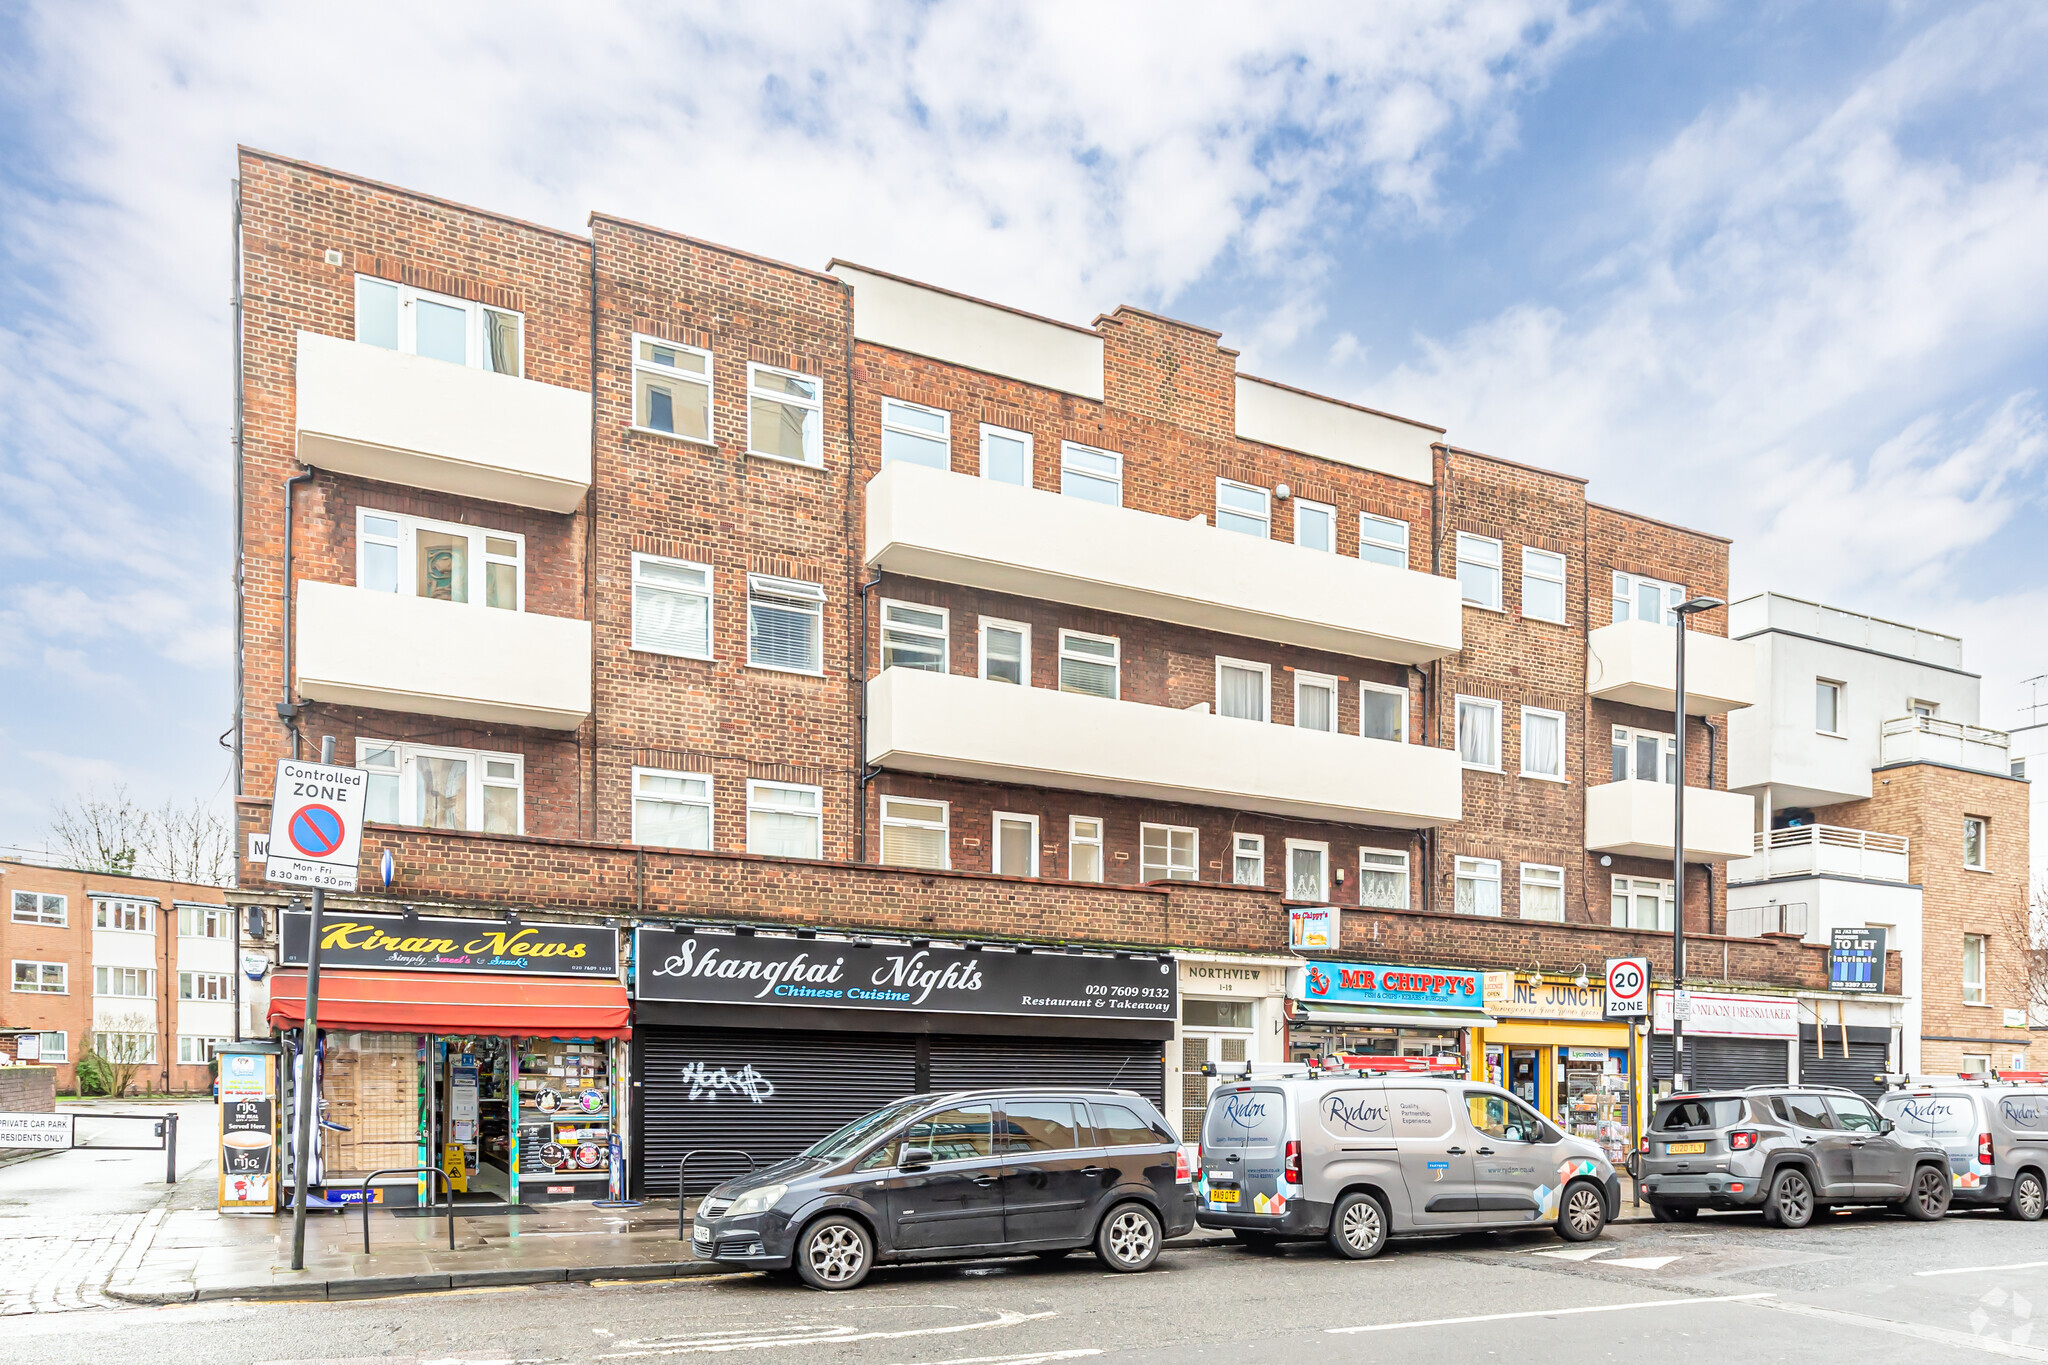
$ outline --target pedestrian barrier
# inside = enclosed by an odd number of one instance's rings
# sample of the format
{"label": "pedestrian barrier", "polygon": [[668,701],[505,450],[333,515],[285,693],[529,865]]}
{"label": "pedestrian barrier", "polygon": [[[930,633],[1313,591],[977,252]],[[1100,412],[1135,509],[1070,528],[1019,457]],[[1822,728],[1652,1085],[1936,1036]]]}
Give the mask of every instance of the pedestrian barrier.
{"label": "pedestrian barrier", "polygon": [[757,1168],[755,1159],[749,1152],[739,1149],[706,1148],[687,1151],[680,1160],[678,1170],[678,1240],[688,1240],[687,1194],[686,1173],[691,1160],[700,1156],[738,1156],[746,1161],[750,1172]]}
{"label": "pedestrian barrier", "polygon": [[96,1141],[79,1141],[74,1127],[71,1144],[73,1148],[100,1150],[164,1150],[166,1154],[166,1184],[176,1184],[176,1150],[178,1115],[174,1112],[159,1114],[134,1114],[82,1109],[74,1112],[74,1126],[80,1118],[93,1123],[103,1119],[148,1122],[154,1124],[151,1136],[156,1140],[144,1143],[107,1143]]}
{"label": "pedestrian barrier", "polygon": [[439,1178],[447,1215],[449,1250],[455,1250],[455,1232],[452,1192],[446,1172],[436,1167],[388,1168],[372,1172],[362,1183],[363,1233],[365,1254],[370,1254],[369,1219],[371,1205],[370,1190],[372,1181],[385,1174],[402,1174],[429,1175]]}

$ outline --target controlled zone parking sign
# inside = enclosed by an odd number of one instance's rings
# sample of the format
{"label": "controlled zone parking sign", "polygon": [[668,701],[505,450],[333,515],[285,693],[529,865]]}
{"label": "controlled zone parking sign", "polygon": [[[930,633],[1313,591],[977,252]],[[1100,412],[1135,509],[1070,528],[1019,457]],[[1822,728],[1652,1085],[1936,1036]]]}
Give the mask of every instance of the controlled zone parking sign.
{"label": "controlled zone parking sign", "polygon": [[1608,959],[1606,975],[1606,1015],[1611,1018],[1647,1018],[1649,1011],[1649,960],[1645,958]]}
{"label": "controlled zone parking sign", "polygon": [[279,761],[265,867],[266,881],[338,891],[355,891],[367,778],[361,770],[288,760]]}

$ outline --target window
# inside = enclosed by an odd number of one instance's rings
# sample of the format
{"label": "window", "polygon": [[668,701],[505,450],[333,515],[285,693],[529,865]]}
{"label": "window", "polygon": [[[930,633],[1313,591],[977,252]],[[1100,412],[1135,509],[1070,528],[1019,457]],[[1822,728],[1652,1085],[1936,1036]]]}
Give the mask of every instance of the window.
{"label": "window", "polygon": [[1264,887],[1265,883],[1264,837],[1258,834],[1236,833],[1233,837],[1233,885]]}
{"label": "window", "polygon": [[817,674],[822,672],[822,610],[827,595],[818,584],[764,575],[749,575],[749,666],[773,670]]}
{"label": "window", "polygon": [[1163,1135],[1157,1132],[1135,1112],[1125,1105],[1093,1102],[1089,1106],[1093,1116],[1095,1145],[1105,1147],[1142,1146],[1156,1145],[1163,1140]]}
{"label": "window", "polygon": [[68,994],[68,966],[64,963],[15,960],[12,964],[12,991],[28,993]]}
{"label": "window", "polygon": [[1564,922],[1564,872],[1561,867],[1525,864],[1520,866],[1520,915],[1522,919]]}
{"label": "window", "polygon": [[1408,568],[1409,527],[1408,522],[1361,512],[1359,557],[1365,561],[1402,569]]}
{"label": "window", "polygon": [[1118,639],[1062,630],[1059,637],[1059,690],[1116,700],[1120,695],[1120,647]]}
{"label": "window", "polygon": [[231,937],[233,928],[232,911],[228,906],[202,905],[184,905],[178,907],[179,936],[185,938],[219,939]]}
{"label": "window", "polygon": [[794,372],[749,363],[749,453],[814,466],[822,465],[822,385],[819,379]]}
{"label": "window", "polygon": [[2015,779],[2026,780],[2027,776],[2027,760],[2024,756],[2009,760],[2009,775]]}
{"label": "window", "polygon": [[512,834],[523,833],[523,758],[516,754],[462,750],[358,738],[356,767],[368,773],[364,820],[375,822]]}
{"label": "window", "polygon": [[1103,822],[1100,818],[1072,816],[1069,822],[1069,878],[1076,881],[1099,882],[1103,880]]}
{"label": "window", "polygon": [[998,812],[992,815],[993,850],[992,871],[1002,875],[1025,877],[1038,876],[1039,825],[1037,816]]}
{"label": "window", "polygon": [[1909,699],[1907,705],[1908,714],[1921,718],[1932,719],[1938,716],[1939,704],[1919,699]]}
{"label": "window", "polygon": [[1194,1028],[1248,1030],[1254,1028],[1254,1002],[1249,1000],[1227,1000],[1190,998],[1183,996],[1181,1002],[1181,1018],[1184,1025]]}
{"label": "window", "polygon": [[40,1051],[39,1060],[45,1063],[69,1061],[68,1050],[68,1034],[64,1031],[52,1031],[40,1033]]}
{"label": "window", "polygon": [[1122,455],[1070,442],[1063,442],[1061,452],[1061,493],[1112,506],[1122,506]]}
{"label": "window", "polygon": [[1962,987],[1964,1004],[1985,1005],[1985,971],[1987,940],[1985,935],[1965,934],[1963,942]]}
{"label": "window", "polygon": [[1988,822],[1983,817],[1965,816],[1963,823],[1964,864],[1967,869],[1982,871],[1987,869]]}
{"label": "window", "polygon": [[156,1061],[156,1035],[152,1033],[96,1032],[92,1035],[92,1048],[100,1056],[111,1062],[148,1064]]}
{"label": "window", "polygon": [[1669,931],[1675,925],[1675,912],[1672,881],[1637,877],[1614,876],[1612,880],[1611,923],[1615,927]]}
{"label": "window", "polygon": [[1818,733],[1834,736],[1842,736],[1842,704],[1843,684],[1818,678],[1815,685],[1815,727]]}
{"label": "window", "polygon": [[1287,899],[1325,904],[1329,902],[1328,843],[1288,840],[1286,844],[1288,874]]}
{"label": "window", "polygon": [[1406,689],[1368,682],[1360,682],[1360,734],[1365,738],[1405,743],[1408,708],[1408,693]]}
{"label": "window", "polygon": [[97,966],[95,970],[95,994],[101,996],[148,998],[154,996],[154,969],[145,968]]}
{"label": "window", "polygon": [[1612,779],[1616,781],[1633,780],[1674,783],[1676,778],[1676,739],[1673,735],[1615,725],[1612,730]]}
{"label": "window", "polygon": [[712,849],[713,781],[710,775],[636,767],[632,771],[632,838],[635,845],[700,850]]}
{"label": "window", "polygon": [[902,1143],[903,1150],[918,1148],[930,1151],[934,1162],[987,1159],[992,1153],[992,1107],[984,1104],[930,1114],[912,1125],[905,1133]]}
{"label": "window", "polygon": [[747,790],[748,822],[748,852],[775,856],[816,859],[822,857],[822,793],[819,787],[749,780]]}
{"label": "window", "polygon": [[232,997],[231,976],[227,974],[181,972],[179,974],[179,999],[184,1000],[207,1001],[229,1001]]}
{"label": "window", "polygon": [[1268,718],[1268,699],[1271,687],[1269,666],[1263,664],[1218,658],[1217,663],[1217,713],[1221,716],[1264,723]]}
{"label": "window", "polygon": [[1295,676],[1295,723],[1297,727],[1333,733],[1337,730],[1337,679],[1331,676],[1298,672]]}
{"label": "window", "polygon": [[712,657],[712,614],[713,570],[707,565],[635,552],[632,556],[632,650],[708,660]]}
{"label": "window", "polygon": [[949,868],[949,803],[886,796],[881,799],[882,835],[882,860],[885,864],[932,869]]}
{"label": "window", "polygon": [[1961,1053],[1959,1072],[1964,1076],[1986,1077],[1991,1074],[1991,1060],[1989,1054]]}
{"label": "window", "polygon": [[1460,532],[1456,538],[1457,569],[1462,599],[1465,604],[1495,610],[1501,609],[1501,542],[1497,539]]}
{"label": "window", "polygon": [[1563,781],[1564,777],[1564,751],[1565,715],[1558,712],[1526,707],[1521,710],[1522,739],[1521,744],[1521,776]]}
{"label": "window", "polygon": [[1561,623],[1566,620],[1566,560],[1563,555],[1525,546],[1522,550],[1522,615],[1526,618]]}
{"label": "window", "polygon": [[523,373],[523,315],[360,275],[356,276],[356,338],[359,342],[517,377]]}
{"label": "window", "polygon": [[42,925],[53,927],[66,927],[68,920],[67,896],[59,894],[17,890],[11,896],[11,919],[13,923]]}
{"label": "window", "polygon": [[884,600],[882,604],[881,661],[883,668],[901,667],[948,673],[948,609]]}
{"label": "window", "polygon": [[1270,539],[1270,494],[1267,489],[1218,478],[1216,486],[1216,524],[1218,529]]}
{"label": "window", "polygon": [[950,414],[945,411],[885,397],[881,402],[881,461],[884,466],[899,461],[920,465],[943,471],[950,470]]}
{"label": "window", "polygon": [[216,1052],[230,1041],[225,1037],[204,1037],[180,1035],[179,1040],[179,1064],[204,1065],[211,1063]]}
{"label": "window", "polygon": [[1033,487],[1032,468],[1032,437],[1028,434],[982,423],[980,430],[982,476],[991,480],[1028,488]]}
{"label": "window", "polygon": [[95,928],[100,929],[142,933],[153,933],[153,904],[149,901],[117,899],[95,899]]}
{"label": "window", "polygon": [[1082,1145],[1080,1133],[1087,1125],[1078,1118],[1075,1102],[1016,1099],[1004,1103],[1005,1150],[1009,1153],[1025,1153],[1075,1150]]}
{"label": "window", "polygon": [[1499,860],[1458,857],[1455,861],[1455,911],[1460,914],[1498,917],[1501,913],[1500,890],[1500,865]]}
{"label": "window", "polygon": [[1849,1096],[1830,1095],[1826,1099],[1835,1120],[1836,1128],[1843,1131],[1868,1133],[1874,1135],[1880,1132],[1881,1121],[1878,1115],[1864,1100]]}
{"label": "window", "polygon": [[523,610],[523,535],[458,524],[438,522],[359,507],[357,513],[357,586],[368,590],[511,610]]}
{"label": "window", "polygon": [[981,679],[1030,686],[1030,624],[983,617],[979,621],[979,665]]}
{"label": "window", "polygon": [[1499,771],[1501,767],[1500,750],[1501,704],[1496,701],[1459,696],[1456,705],[1456,742],[1463,766]]}
{"label": "window", "polygon": [[1410,882],[1408,853],[1404,850],[1361,848],[1359,852],[1360,872],[1358,892],[1360,906],[1375,908],[1404,909],[1409,907]]}
{"label": "window", "polygon": [[1677,624],[1675,608],[1686,600],[1684,586],[1618,571],[1613,574],[1613,618],[1615,622],[1638,620],[1669,625]]}
{"label": "window", "polygon": [[711,443],[712,355],[708,351],[669,342],[650,336],[633,336],[634,425],[640,429],[659,432],[701,442]]}
{"label": "window", "polygon": [[1336,552],[1336,509],[1329,505],[1307,500],[1297,499],[1295,503],[1295,542],[1299,547],[1326,552]]}
{"label": "window", "polygon": [[1197,879],[1198,832],[1194,828],[1149,824],[1141,824],[1141,882],[1166,879],[1192,881]]}

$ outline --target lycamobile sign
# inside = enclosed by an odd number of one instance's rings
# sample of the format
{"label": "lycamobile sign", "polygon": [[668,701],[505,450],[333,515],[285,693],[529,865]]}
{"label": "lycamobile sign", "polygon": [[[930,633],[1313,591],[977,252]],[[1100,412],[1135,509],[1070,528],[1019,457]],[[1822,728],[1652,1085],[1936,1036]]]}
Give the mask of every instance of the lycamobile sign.
{"label": "lycamobile sign", "polygon": [[642,1000],[710,1004],[756,1004],[974,1014],[1049,1015],[1171,1020],[1177,1011],[1173,962],[1041,951],[1027,954],[995,949],[973,952],[949,945],[783,938],[643,927],[637,930],[634,956],[637,997]]}

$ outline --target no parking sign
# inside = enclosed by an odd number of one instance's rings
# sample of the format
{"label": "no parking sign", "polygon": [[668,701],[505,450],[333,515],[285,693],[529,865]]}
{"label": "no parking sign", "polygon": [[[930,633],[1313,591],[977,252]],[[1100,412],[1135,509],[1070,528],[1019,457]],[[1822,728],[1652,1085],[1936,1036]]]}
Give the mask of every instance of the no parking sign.
{"label": "no parking sign", "polygon": [[367,775],[354,769],[282,759],[278,766],[265,870],[267,881],[338,891],[355,891]]}

